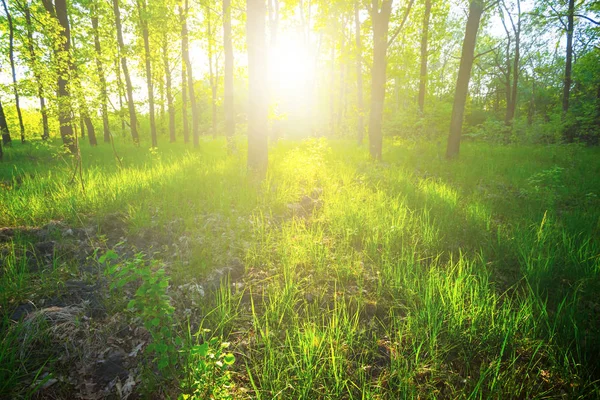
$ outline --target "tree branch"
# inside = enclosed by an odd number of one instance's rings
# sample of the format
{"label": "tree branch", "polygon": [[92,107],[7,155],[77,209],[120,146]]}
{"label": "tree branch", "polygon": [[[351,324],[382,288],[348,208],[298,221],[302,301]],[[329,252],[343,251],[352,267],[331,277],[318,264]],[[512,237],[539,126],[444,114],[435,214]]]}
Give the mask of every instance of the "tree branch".
{"label": "tree branch", "polygon": [[410,1],[406,9],[402,20],[400,25],[397,28],[388,42],[387,45],[389,47],[399,34],[403,28],[404,25],[407,20],[408,16],[413,4],[414,4],[414,0],[410,0]]}
{"label": "tree branch", "polygon": [[575,17],[583,18],[596,25],[600,25],[600,22],[593,19],[584,15],[580,14],[574,14]]}

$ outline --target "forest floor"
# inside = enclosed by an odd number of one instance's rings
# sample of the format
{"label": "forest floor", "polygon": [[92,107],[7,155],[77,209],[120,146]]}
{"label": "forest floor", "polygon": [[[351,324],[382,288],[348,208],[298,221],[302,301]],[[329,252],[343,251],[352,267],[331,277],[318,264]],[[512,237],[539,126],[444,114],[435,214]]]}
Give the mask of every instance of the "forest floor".
{"label": "forest floor", "polygon": [[286,399],[511,398],[600,397],[600,150],[574,146],[523,147],[465,143],[459,160],[446,162],[434,143],[387,142],[383,163],[370,162],[366,149],[344,141],[280,142],[271,148],[269,176],[261,183],[246,176],[243,142],[236,156],[227,157],[225,141],[204,140],[199,149],[188,150],[180,143],[153,150],[117,144],[122,168],[108,146],[82,148],[82,174],[73,174],[72,162],[60,154],[58,143],[15,144],[0,167],[0,398],[231,398]]}

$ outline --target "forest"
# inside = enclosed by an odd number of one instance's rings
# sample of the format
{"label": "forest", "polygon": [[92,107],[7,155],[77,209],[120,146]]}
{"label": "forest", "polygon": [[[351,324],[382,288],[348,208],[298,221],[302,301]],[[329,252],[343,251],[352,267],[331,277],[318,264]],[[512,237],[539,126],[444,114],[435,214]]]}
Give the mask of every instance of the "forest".
{"label": "forest", "polygon": [[424,399],[600,398],[600,99],[600,0],[0,0],[0,399]]}

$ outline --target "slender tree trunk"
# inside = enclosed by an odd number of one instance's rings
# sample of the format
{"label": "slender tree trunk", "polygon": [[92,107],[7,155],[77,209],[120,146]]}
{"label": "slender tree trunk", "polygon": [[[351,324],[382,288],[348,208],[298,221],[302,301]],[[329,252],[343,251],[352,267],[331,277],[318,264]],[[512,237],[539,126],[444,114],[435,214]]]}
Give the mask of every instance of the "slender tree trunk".
{"label": "slender tree trunk", "polygon": [[335,44],[334,35],[331,36],[330,65],[329,88],[329,134],[332,138],[335,133],[335,123],[334,125],[335,117],[335,54]]}
{"label": "slender tree trunk", "polygon": [[228,147],[228,151],[231,152],[234,150],[234,144],[233,137],[235,133],[235,121],[234,98],[234,84],[233,79],[234,61],[231,26],[231,0],[223,0],[223,29],[224,51],[224,93],[225,135],[227,139]]}
{"label": "slender tree trunk", "polygon": [[432,3],[431,5],[431,0],[425,0],[425,10],[423,19],[421,43],[421,62],[420,73],[419,90],[418,101],[419,111],[422,115],[424,113],[424,109],[427,85],[428,73],[428,41],[429,25]]}
{"label": "slender tree trunk", "polygon": [[83,114],[84,113],[80,110],[79,120],[80,130],[81,139],[84,139],[86,135],[85,124]]}
{"label": "slender tree trunk", "polygon": [[5,0],[1,0],[5,11],[9,28],[9,59],[11,67],[12,76],[13,84],[13,90],[15,98],[15,104],[19,122],[21,143],[25,143],[25,132],[21,110],[20,106],[20,102],[19,95],[17,87],[17,80],[15,64],[14,59],[14,29],[13,24],[12,17],[9,11]]}
{"label": "slender tree trunk", "polygon": [[0,102],[0,133],[2,137],[2,144],[1,144],[0,145],[0,159],[2,159],[2,145],[3,143],[5,145],[9,145],[11,141],[10,133],[9,130],[4,111],[1,101]]}
{"label": "slender tree trunk", "polygon": [[71,97],[69,86],[69,81],[71,65],[70,50],[71,41],[66,0],[55,0],[54,4],[49,0],[42,0],[44,7],[51,16],[56,19],[61,27],[60,36],[61,40],[55,51],[57,58],[56,62],[58,70],[58,88],[57,92],[58,108],[58,117],[61,137],[64,145],[73,155],[77,150],[77,144],[73,135]]}
{"label": "slender tree trunk", "polygon": [[265,177],[268,164],[268,145],[267,122],[268,105],[267,92],[267,50],[265,36],[265,0],[247,0],[247,37],[248,59],[249,96],[248,115],[248,168],[254,171],[261,177]]}
{"label": "slender tree trunk", "polygon": [[48,117],[43,90],[43,85],[39,70],[36,64],[38,62],[36,56],[33,37],[33,27],[31,19],[31,12],[29,6],[25,3],[23,6],[25,15],[27,36],[27,46],[30,58],[31,58],[31,68],[33,72],[37,87],[38,95],[40,103],[40,110],[42,117],[42,122],[43,128],[42,139],[46,141],[49,137]]}
{"label": "slender tree trunk", "polygon": [[102,53],[98,29],[98,18],[95,6],[92,11],[91,20],[94,37],[94,43],[96,54],[96,67],[100,83],[100,96],[101,110],[103,125],[103,134],[104,142],[110,143],[111,139],[108,117],[107,98],[107,88],[102,61]]}
{"label": "slender tree trunk", "polygon": [[149,40],[148,22],[145,15],[147,6],[145,0],[137,0],[136,4],[137,4],[141,31],[144,45],[145,63],[146,76],[147,80],[148,99],[152,147],[157,147],[157,133],[155,116],[154,90],[153,86],[151,64],[151,58]]}
{"label": "slender tree trunk", "polygon": [[169,130],[170,142],[176,142],[175,119],[175,110],[173,102],[172,87],[172,79],[170,67],[169,63],[168,46],[167,34],[164,32],[163,41],[163,59],[165,72],[166,90],[167,103],[168,107],[169,121]]}
{"label": "slender tree trunk", "polygon": [[373,0],[371,12],[371,16],[373,28],[373,59],[371,89],[371,107],[369,121],[369,147],[372,158],[376,160],[380,160],[382,156],[382,122],[385,96],[386,74],[386,58],[388,43],[388,28],[392,4],[392,0],[383,0],[380,10],[378,0]]}
{"label": "slender tree trunk", "polygon": [[185,64],[182,59],[182,117],[183,129],[184,143],[189,143],[189,131],[188,112],[187,89],[187,76]]}
{"label": "slender tree trunk", "polygon": [[362,145],[364,136],[364,106],[363,93],[362,60],[361,26],[359,16],[359,5],[358,1],[355,1],[354,9],[356,46],[356,63],[357,85],[357,110],[358,114],[357,121],[357,140],[359,145]]}
{"label": "slender tree trunk", "polygon": [[217,81],[215,77],[215,69],[219,67],[215,64],[215,68],[213,69],[214,58],[213,45],[213,37],[215,36],[212,30],[211,21],[210,8],[207,4],[206,8],[205,13],[207,24],[207,29],[208,35],[207,39],[208,43],[208,50],[209,72],[209,78],[211,89],[211,105],[212,109],[211,124],[211,128],[213,137],[216,137],[217,107]]}
{"label": "slender tree trunk", "polygon": [[[118,113],[121,124],[121,136],[124,137],[126,136],[125,131],[126,124],[124,114],[123,99],[124,95],[122,77],[121,78],[120,58],[120,54],[117,54],[117,57],[115,61],[115,67],[117,77],[117,81],[119,100],[119,109]],[[119,53],[121,52],[116,52]]]}
{"label": "slender tree trunk", "polygon": [[459,155],[460,143],[465,106],[468,93],[468,88],[474,57],[475,46],[481,17],[483,13],[483,5],[480,0],[471,0],[462,49],[454,100],[450,126],[450,132],[447,143],[446,158],[453,158]]}
{"label": "slender tree trunk", "polygon": [[192,110],[192,134],[194,147],[199,146],[199,119],[194,87],[193,77],[189,53],[189,44],[187,22],[188,0],[185,0],[185,10],[180,7],[181,26],[182,46],[182,55],[185,67],[187,78],[187,88],[189,92],[189,98]]}
{"label": "slender tree trunk", "polygon": [[[343,32],[342,33],[340,47],[340,61],[339,66],[340,70],[339,75],[339,85],[337,121],[336,124],[338,133],[342,133],[342,123],[344,111],[344,106],[345,86],[345,65],[344,58],[345,40],[345,36]],[[343,23],[342,27],[345,27],[345,23]]]}
{"label": "slender tree trunk", "polygon": [[[95,129],[90,117],[90,115],[86,100],[84,96],[78,69],[74,63],[70,61],[69,66],[72,73],[71,82],[72,80],[72,88],[74,88],[75,96],[79,104],[80,118],[81,138],[84,138],[87,130],[87,134],[89,142],[92,147],[97,146],[97,141],[95,133]],[[77,50],[74,36],[72,39],[72,51],[74,54]]]}
{"label": "slender tree trunk", "polygon": [[[520,45],[521,23],[521,11],[520,0],[517,0],[517,22],[516,26],[513,26],[515,33],[515,48],[513,64],[513,76],[511,94],[511,101],[509,106],[507,110],[507,121],[512,125],[515,116],[516,110],[517,99],[518,89],[518,84],[520,72]],[[512,23],[512,16],[511,21]]]}
{"label": "slender tree trunk", "polygon": [[570,90],[572,82],[572,69],[573,47],[574,23],[575,0],[569,0],[568,6],[567,17],[568,20],[567,25],[566,57],[565,71],[562,104],[563,117],[565,117],[569,109],[570,94]]}
{"label": "slender tree trunk", "polygon": [[133,88],[130,75],[128,69],[126,56],[125,54],[126,50],[123,38],[119,4],[119,0],[112,0],[117,36],[118,45],[121,57],[121,65],[126,85],[127,99],[129,112],[130,126],[131,133],[134,144],[139,145],[139,136],[137,128],[137,120],[133,95]]}

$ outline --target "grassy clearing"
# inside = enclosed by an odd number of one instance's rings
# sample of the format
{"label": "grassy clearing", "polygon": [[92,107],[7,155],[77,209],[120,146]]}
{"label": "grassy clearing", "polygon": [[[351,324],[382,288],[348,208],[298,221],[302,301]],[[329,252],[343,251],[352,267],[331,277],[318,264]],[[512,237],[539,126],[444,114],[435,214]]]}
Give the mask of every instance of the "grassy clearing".
{"label": "grassy clearing", "polygon": [[[224,141],[204,141],[197,152],[177,145],[155,151],[117,146],[125,165],[120,170],[109,148],[83,149],[85,191],[71,176],[70,166],[49,149],[17,146],[6,154],[12,158],[0,165],[0,226],[21,228],[0,234],[2,340],[0,348],[0,397],[74,393],[126,393],[125,389],[164,397],[227,398],[494,398],[599,397],[600,309],[596,294],[600,289],[600,166],[598,150],[579,147],[502,147],[466,143],[459,161],[445,162],[434,144],[388,143],[384,164],[369,162],[367,152],[347,142],[312,141],[281,142],[272,148],[269,175],[263,184],[248,180],[241,157],[226,157]],[[104,381],[96,369],[81,376],[60,370],[66,359],[107,366],[117,347],[126,352]],[[10,320],[16,309],[29,301],[35,305],[19,324]],[[61,330],[47,312],[48,306],[70,310],[70,317],[60,316]],[[65,335],[72,339],[70,347],[55,349],[51,344]],[[37,343],[15,345],[24,332]],[[45,309],[43,323],[28,323]],[[102,296],[90,297],[88,287],[94,287]],[[39,250],[48,241],[53,243],[51,252]]]}

